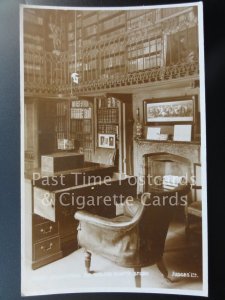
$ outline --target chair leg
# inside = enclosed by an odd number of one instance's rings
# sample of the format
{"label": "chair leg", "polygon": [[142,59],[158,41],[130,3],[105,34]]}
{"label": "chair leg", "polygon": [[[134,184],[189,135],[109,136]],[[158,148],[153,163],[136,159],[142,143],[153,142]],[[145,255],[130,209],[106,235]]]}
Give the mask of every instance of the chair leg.
{"label": "chair leg", "polygon": [[156,263],[159,270],[163,275],[164,277],[168,279],[168,271],[163,260],[163,258],[162,258]]}
{"label": "chair leg", "polygon": [[87,273],[92,273],[90,272],[91,258],[91,253],[87,251],[86,250],[85,257],[85,265]]}
{"label": "chair leg", "polygon": [[134,268],[135,276],[135,285],[137,288],[141,288],[141,267],[136,267]]}

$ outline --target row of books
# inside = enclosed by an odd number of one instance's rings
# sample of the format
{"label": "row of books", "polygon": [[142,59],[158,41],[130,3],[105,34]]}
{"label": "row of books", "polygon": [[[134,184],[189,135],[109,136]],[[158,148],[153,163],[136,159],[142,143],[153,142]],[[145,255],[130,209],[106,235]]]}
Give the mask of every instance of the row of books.
{"label": "row of books", "polygon": [[99,98],[98,101],[98,108],[118,108],[119,106],[119,102],[116,98],[112,97],[108,97],[110,98]]}
{"label": "row of books", "polygon": [[128,29],[132,29],[139,28],[145,26],[149,26],[147,25],[154,24],[160,17],[159,11],[157,14],[157,10],[155,10],[150,12],[146,12],[142,15],[131,19],[127,22]]}
{"label": "row of books", "polygon": [[94,59],[96,59],[98,57],[99,53],[99,49],[97,48],[92,48],[94,49],[89,49],[88,52],[86,50],[85,52],[83,51],[78,52],[77,55],[77,60],[81,60],[81,62],[86,55],[87,58],[87,55],[89,60]]}
{"label": "row of books", "polygon": [[157,52],[157,51],[161,51],[162,47],[162,40],[161,38],[157,38],[157,39],[146,41],[142,43],[136,44],[138,45],[133,45],[128,47],[128,58],[131,57],[141,56],[144,55]]}
{"label": "row of books", "polygon": [[113,29],[113,27],[116,27],[123,24],[125,25],[125,21],[126,19],[124,14],[118,16],[108,20],[102,23],[100,23],[100,30],[103,31]]}
{"label": "row of books", "polygon": [[61,102],[58,102],[56,105],[56,115],[59,116],[65,116],[67,111],[67,107],[65,103]]}
{"label": "row of books", "polygon": [[83,70],[84,71],[88,71],[94,69],[96,69],[97,65],[97,59],[92,59],[94,60],[90,60],[86,63],[84,63],[82,64]]}
{"label": "row of books", "polygon": [[112,125],[108,124],[104,125],[100,124],[98,126],[98,133],[112,134],[116,134],[117,138],[118,136],[118,132],[119,134],[118,130],[118,128],[119,130],[118,125]]}
{"label": "row of books", "polygon": [[161,19],[161,18],[165,18],[177,13],[177,12],[182,11],[183,11],[187,8],[185,7],[179,7],[181,8],[175,7],[177,8],[166,8],[150,10],[129,10],[127,13],[127,18],[129,19],[133,19],[137,21],[138,17],[140,17],[141,18],[144,14],[145,16],[145,21],[147,21],[150,19],[154,21],[157,21]]}
{"label": "row of books", "polygon": [[185,10],[187,8],[185,7],[177,7],[175,8],[165,8],[161,10],[161,18],[165,18],[177,13]]}
{"label": "row of books", "polygon": [[98,29],[97,25],[92,25],[90,26],[86,28],[85,27],[84,34],[86,37],[87,37],[91,35],[97,34],[97,29]]}
{"label": "row of books", "polygon": [[116,108],[110,108],[112,109],[104,108],[100,109],[102,110],[98,110],[98,123],[118,123],[118,109]]}
{"label": "row of books", "polygon": [[66,139],[62,138],[64,139],[59,138],[58,140],[57,138],[57,146],[58,150],[73,150],[74,148],[74,140],[72,139]]}
{"label": "row of books", "polygon": [[134,46],[138,44],[138,43],[142,43],[145,41],[155,40],[161,36],[162,36],[162,32],[156,27],[157,28],[153,28],[150,26],[146,28],[144,29],[146,30],[141,29],[139,30],[131,31],[130,33],[127,37],[127,45],[131,45],[133,44]]}
{"label": "row of books", "polygon": [[105,18],[113,17],[115,15],[119,13],[119,11],[99,11],[99,20],[101,20]]}
{"label": "row of books", "polygon": [[68,135],[64,132],[58,132],[56,133],[56,137],[57,141],[59,139],[65,139],[67,136]]}
{"label": "row of books", "polygon": [[83,24],[84,26],[88,26],[93,24],[97,22],[98,20],[98,15],[96,14],[92,15],[89,15],[91,16],[85,18],[85,20],[83,20]]}
{"label": "row of books", "polygon": [[111,57],[103,59],[103,67],[106,68],[112,68],[112,67],[124,65],[125,58],[124,54],[120,54],[120,55],[111,56]]}
{"label": "row of books", "polygon": [[80,120],[72,121],[70,126],[71,132],[76,133],[91,133],[92,129],[92,123],[91,119],[88,119],[84,120]]}
{"label": "row of books", "polygon": [[88,16],[93,14],[93,11],[89,10],[85,10],[81,12],[83,17],[87,18]]}
{"label": "row of books", "polygon": [[[139,44],[130,45],[127,50],[128,56],[128,58],[133,57],[142,56],[148,54],[153,53],[157,51],[161,51],[162,47],[162,41],[161,37],[158,37],[153,39],[138,43]],[[102,55],[103,63],[107,65],[120,64],[122,64],[124,59],[125,46],[123,41],[119,42],[121,43],[113,43],[104,46],[104,50]],[[93,61],[97,62],[97,56],[98,52],[97,49],[93,49],[88,52],[89,57],[89,61]],[[81,52],[79,56],[78,54],[78,60],[82,61],[83,55]],[[116,55],[114,54],[119,53]],[[110,57],[105,57],[108,56]]]}
{"label": "row of books", "polygon": [[56,123],[55,126],[55,131],[58,132],[66,132],[68,129],[68,121],[64,119],[66,118],[63,117],[57,117]]}
{"label": "row of books", "polygon": [[92,36],[87,39],[83,39],[82,41],[83,45],[83,47],[90,47],[94,45],[95,45],[97,40],[96,41],[96,36]]}
{"label": "row of books", "polygon": [[92,135],[83,135],[83,133],[71,133],[71,138],[75,140],[73,141],[79,141],[83,146],[84,147],[90,148],[92,145],[92,140],[93,142]]}
{"label": "row of books", "polygon": [[155,56],[140,58],[128,61],[128,72],[132,72],[141,70],[145,69],[149,69],[155,67],[160,67],[162,64],[162,60],[161,55],[153,55]]}
{"label": "row of books", "polygon": [[100,35],[99,39],[104,41],[108,39],[112,40],[114,38],[116,40],[117,40],[122,37],[120,36],[122,35],[126,32],[126,28],[125,27],[121,27],[123,28],[120,28],[111,32],[106,32],[108,33],[102,34]]}
{"label": "row of books", "polygon": [[87,100],[72,100],[71,104],[72,108],[85,108],[89,107],[89,101]]}
{"label": "row of books", "polygon": [[[124,52],[125,50],[126,45],[125,45],[124,41],[115,41],[114,43],[110,42],[104,46],[104,55],[108,55],[113,54],[120,52]],[[97,51],[96,54],[97,56]],[[90,51],[89,52],[90,54]]]}
{"label": "row of books", "polygon": [[90,119],[92,116],[92,110],[89,106],[89,108],[71,108],[71,119]]}

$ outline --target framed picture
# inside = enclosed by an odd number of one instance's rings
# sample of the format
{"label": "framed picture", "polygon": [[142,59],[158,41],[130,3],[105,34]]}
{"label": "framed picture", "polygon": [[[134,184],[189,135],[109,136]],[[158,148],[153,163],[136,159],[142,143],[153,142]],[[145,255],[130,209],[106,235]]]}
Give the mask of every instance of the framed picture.
{"label": "framed picture", "polygon": [[166,98],[158,99],[144,100],[144,121],[146,125],[154,123],[158,123],[169,124],[173,123],[184,124],[191,124],[195,122],[197,109],[196,106],[197,105],[196,96],[183,96],[185,97]]}
{"label": "framed picture", "polygon": [[115,134],[98,134],[98,146],[102,148],[108,148],[115,149]]}
{"label": "framed picture", "polygon": [[183,125],[174,125],[174,131],[173,140],[176,141],[185,141],[190,142],[192,137],[192,125],[190,124],[187,124]]}

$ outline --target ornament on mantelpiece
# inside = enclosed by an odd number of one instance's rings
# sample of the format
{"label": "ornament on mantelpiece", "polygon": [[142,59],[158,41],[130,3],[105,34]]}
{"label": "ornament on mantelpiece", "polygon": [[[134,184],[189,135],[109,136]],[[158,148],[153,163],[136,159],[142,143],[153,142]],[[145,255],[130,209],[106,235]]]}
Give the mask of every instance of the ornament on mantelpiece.
{"label": "ornament on mantelpiece", "polygon": [[139,108],[137,108],[136,111],[136,139],[140,139],[142,138],[143,130],[143,126],[140,120],[140,115]]}

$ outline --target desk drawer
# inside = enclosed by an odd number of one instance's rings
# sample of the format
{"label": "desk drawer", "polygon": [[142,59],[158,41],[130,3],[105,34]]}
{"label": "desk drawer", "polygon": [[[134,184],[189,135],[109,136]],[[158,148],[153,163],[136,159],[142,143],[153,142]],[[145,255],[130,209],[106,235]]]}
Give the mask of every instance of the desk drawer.
{"label": "desk drawer", "polygon": [[48,220],[55,222],[56,217],[55,214],[55,194],[48,191],[37,187],[34,187],[34,213]]}
{"label": "desk drawer", "polygon": [[54,236],[55,235],[58,233],[58,223],[48,222],[44,222],[46,223],[39,224],[34,226],[33,237],[34,241],[42,240],[43,239]]}
{"label": "desk drawer", "polygon": [[50,256],[60,251],[60,238],[57,236],[41,242],[34,244],[34,260],[37,260],[45,257]]}

